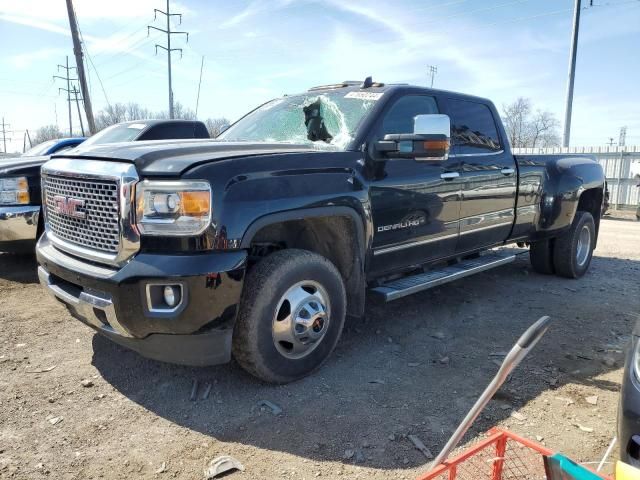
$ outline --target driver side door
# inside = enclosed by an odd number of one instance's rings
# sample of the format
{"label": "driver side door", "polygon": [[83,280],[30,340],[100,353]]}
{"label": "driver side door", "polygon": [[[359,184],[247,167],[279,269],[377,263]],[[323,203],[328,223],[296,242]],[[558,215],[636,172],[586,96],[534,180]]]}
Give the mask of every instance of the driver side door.
{"label": "driver side door", "polygon": [[[375,162],[373,178],[370,185],[370,196],[374,226],[373,245],[373,255],[370,272],[375,276],[403,269],[453,255],[458,241],[461,185],[459,178],[459,165],[455,159],[439,161],[391,157],[384,161]],[[436,96],[407,94],[394,99],[382,115],[382,119],[376,130],[376,138],[381,139],[387,134],[405,134],[414,132],[414,118],[418,115],[436,114],[440,112]]]}

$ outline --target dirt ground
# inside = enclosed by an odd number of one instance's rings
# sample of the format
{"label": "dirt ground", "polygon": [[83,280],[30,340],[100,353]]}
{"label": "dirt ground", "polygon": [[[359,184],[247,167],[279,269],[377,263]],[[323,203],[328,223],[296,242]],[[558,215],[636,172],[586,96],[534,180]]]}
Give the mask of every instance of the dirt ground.
{"label": "dirt ground", "polygon": [[[34,259],[0,254],[0,478],[23,479],[166,478],[201,479],[208,462],[220,455],[232,455],[247,468],[227,478],[324,478],[413,479],[424,470],[427,460],[406,437],[414,433],[435,454],[496,371],[496,362],[528,325],[544,314],[553,317],[553,326],[535,350],[514,373],[475,425],[468,439],[498,424],[562,452],[581,462],[599,461],[614,433],[624,345],[640,312],[640,223],[621,219],[603,220],[600,241],[589,273],[578,281],[542,276],[531,271],[526,255],[515,263],[386,305],[369,304],[365,321],[350,322],[333,357],[317,374],[296,383],[279,387],[260,384],[234,364],[199,369],[176,366],[146,360],[101,338],[67,314],[64,308],[46,295],[37,283]],[[267,399],[283,409],[279,416],[258,404]],[[201,384],[198,401],[189,401],[194,378]],[[213,385],[208,398],[200,399],[207,381]]]}

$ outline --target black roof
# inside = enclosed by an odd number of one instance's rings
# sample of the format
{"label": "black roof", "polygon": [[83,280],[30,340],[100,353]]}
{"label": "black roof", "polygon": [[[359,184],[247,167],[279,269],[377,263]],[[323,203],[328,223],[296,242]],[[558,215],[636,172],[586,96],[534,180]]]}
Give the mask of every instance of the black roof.
{"label": "black roof", "polygon": [[352,91],[373,92],[387,93],[400,91],[414,93],[438,94],[444,96],[455,98],[465,99],[487,103],[492,103],[489,99],[463,93],[431,88],[424,86],[414,85],[403,83],[383,83],[373,82],[373,86],[365,88],[361,87],[363,82],[348,81],[333,84],[323,85],[311,88],[302,94],[315,93],[334,92],[338,90],[348,92]]}

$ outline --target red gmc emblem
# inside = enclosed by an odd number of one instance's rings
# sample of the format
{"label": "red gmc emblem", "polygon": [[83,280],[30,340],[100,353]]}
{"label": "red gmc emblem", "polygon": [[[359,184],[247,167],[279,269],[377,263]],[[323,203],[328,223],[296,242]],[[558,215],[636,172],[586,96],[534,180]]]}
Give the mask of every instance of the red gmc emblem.
{"label": "red gmc emblem", "polygon": [[81,219],[85,219],[85,212],[79,211],[77,208],[84,207],[85,201],[83,200],[73,198],[69,198],[59,195],[53,196],[54,211],[59,214]]}

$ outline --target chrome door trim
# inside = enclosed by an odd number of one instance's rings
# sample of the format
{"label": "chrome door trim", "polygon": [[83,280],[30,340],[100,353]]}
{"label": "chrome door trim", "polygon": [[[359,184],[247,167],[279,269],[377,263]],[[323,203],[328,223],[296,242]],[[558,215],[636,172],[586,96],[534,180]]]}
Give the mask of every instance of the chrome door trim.
{"label": "chrome door trim", "polygon": [[415,241],[398,245],[394,245],[389,247],[380,248],[373,251],[373,256],[390,253],[402,250],[440,241],[453,238],[457,238],[459,234],[456,231],[456,233]]}
{"label": "chrome door trim", "polygon": [[450,154],[448,158],[468,157],[485,156],[489,156],[500,155],[504,153],[504,150],[498,150],[500,151],[490,152],[475,153],[455,154]]}
{"label": "chrome door trim", "polygon": [[460,173],[458,172],[445,172],[440,174],[440,178],[446,180],[448,180],[460,177]]}

